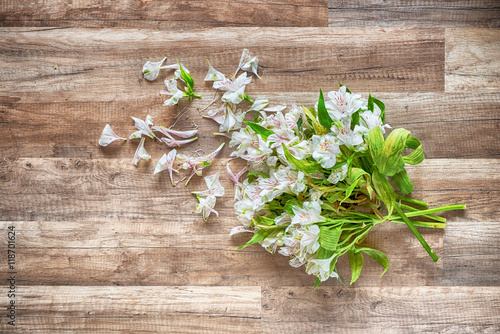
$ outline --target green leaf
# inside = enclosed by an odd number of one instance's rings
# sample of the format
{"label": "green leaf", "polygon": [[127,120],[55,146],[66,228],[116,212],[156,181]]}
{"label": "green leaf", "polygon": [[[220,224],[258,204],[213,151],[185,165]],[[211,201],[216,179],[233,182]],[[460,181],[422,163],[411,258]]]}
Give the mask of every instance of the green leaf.
{"label": "green leaf", "polygon": [[370,93],[369,96],[367,104],[367,109],[371,111],[372,113],[374,110],[374,104],[373,99]]}
{"label": "green leaf", "polygon": [[185,71],[179,61],[178,61],[180,72],[181,70],[181,76],[185,83],[188,88],[190,95],[193,93],[194,83],[194,81],[191,75]]}
{"label": "green leaf", "polygon": [[319,278],[316,278],[315,284],[314,285],[314,289],[313,287],[314,291],[322,282]]}
{"label": "green leaf", "polygon": [[335,251],[329,250],[327,249],[322,246],[320,246],[317,251],[316,254],[316,259],[328,259],[333,256],[334,252]]}
{"label": "green leaf", "polygon": [[352,114],[351,123],[351,130],[354,130],[355,126],[358,125],[359,125],[359,114],[361,109],[358,110]]}
{"label": "green leaf", "polygon": [[239,249],[243,249],[253,244],[258,243],[263,241],[274,232],[277,230],[275,229],[259,229],[254,235],[251,239],[251,240],[244,245],[236,248],[239,250]]}
{"label": "green leaf", "polygon": [[415,165],[421,163],[425,158],[423,148],[421,143],[419,139],[415,137],[409,137],[406,142],[406,147],[414,149],[415,150],[408,155],[403,157],[403,161],[408,164]]}
{"label": "green leaf", "polygon": [[299,118],[296,124],[297,124],[297,126],[299,133],[302,133],[303,132],[303,128],[302,123],[303,125],[303,121],[302,117],[299,117]]}
{"label": "green leaf", "polygon": [[392,176],[391,177],[394,182],[399,189],[400,189],[403,194],[408,194],[413,191],[413,186],[412,182],[407,173],[405,169],[403,168],[404,169],[400,172]]}
{"label": "green leaf", "polygon": [[244,123],[251,127],[254,132],[261,135],[264,140],[268,140],[267,139],[270,135],[274,134],[274,132],[256,123],[248,121],[244,121]]}
{"label": "green leaf", "polygon": [[394,207],[397,213],[402,219],[417,238],[420,242],[424,248],[436,263],[439,259],[436,255],[432,250],[425,240],[414,226],[413,224],[408,218],[399,206],[396,204]]}
{"label": "green leaf", "polygon": [[287,161],[295,166],[296,169],[302,171],[307,174],[313,173],[321,169],[322,168],[320,164],[318,163],[312,163],[304,160],[300,160],[296,158],[291,154],[287,148],[284,143],[282,145]]}
{"label": "green leaf", "polygon": [[349,250],[348,253],[348,257],[350,262],[351,272],[351,280],[350,284],[352,285],[359,277],[360,276],[363,264],[363,256],[361,253],[352,251],[353,250]]}
{"label": "green leaf", "polygon": [[270,177],[269,175],[263,172],[259,171],[252,171],[247,173],[247,176],[258,175],[259,175],[266,179]]}
{"label": "green leaf", "polygon": [[326,130],[318,121],[316,117],[314,108],[307,108],[303,106],[303,110],[305,115],[306,115],[308,121],[314,129],[315,133],[317,134],[321,134],[326,132]]}
{"label": "green leaf", "polygon": [[395,194],[394,190],[387,180],[385,176],[381,175],[377,170],[374,170],[372,174],[372,180],[373,186],[377,194],[387,207],[389,216],[391,215],[393,210],[395,199]]}
{"label": "green leaf", "polygon": [[318,119],[321,125],[327,129],[331,129],[330,128],[333,122],[325,106],[324,98],[321,88],[320,90],[320,94],[318,104]]}
{"label": "green leaf", "polygon": [[339,227],[332,229],[325,226],[321,227],[320,228],[319,243],[324,249],[332,251],[335,251],[340,237],[342,232],[341,228]]}
{"label": "green leaf", "polygon": [[289,199],[286,203],[284,208],[286,212],[292,215],[294,214],[293,210],[293,206],[300,206],[298,207],[302,208],[302,202],[301,202],[296,199]]}
{"label": "green leaf", "polygon": [[385,104],[381,101],[375,98],[372,98],[373,102],[378,106],[381,111],[381,119],[384,124],[385,124]]}
{"label": "green leaf", "polygon": [[362,251],[364,253],[384,267],[384,271],[383,272],[380,276],[384,275],[389,268],[389,260],[387,256],[382,252],[378,250],[365,247],[360,247],[362,248],[356,248],[355,251],[358,252]]}
{"label": "green leaf", "polygon": [[372,159],[377,167],[380,162],[379,162],[381,158],[384,141],[383,135],[381,130],[380,127],[375,127],[369,131],[368,138],[370,152]]}
{"label": "green leaf", "polygon": [[407,140],[410,134],[408,130],[401,128],[393,130],[385,140],[377,162],[376,163],[379,172],[383,175],[391,176],[401,171],[404,167],[404,162],[401,155],[406,145]]}

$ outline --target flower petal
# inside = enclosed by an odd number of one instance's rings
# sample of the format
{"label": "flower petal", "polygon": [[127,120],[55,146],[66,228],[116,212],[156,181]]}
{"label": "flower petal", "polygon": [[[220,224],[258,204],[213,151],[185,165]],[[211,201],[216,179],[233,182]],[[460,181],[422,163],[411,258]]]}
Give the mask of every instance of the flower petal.
{"label": "flower petal", "polygon": [[190,143],[198,139],[198,137],[190,138],[191,139],[179,140],[173,139],[166,137],[164,137],[160,139],[162,140],[160,141],[164,142],[167,146],[172,147],[180,147],[180,146],[185,144]]}
{"label": "flower petal", "polygon": [[122,140],[126,140],[126,138],[124,138],[117,136],[111,128],[109,124],[106,124],[105,128],[103,130],[101,137],[99,141],[99,145],[104,146],[106,146],[113,142],[113,141],[121,139]]}
{"label": "flower petal", "polygon": [[152,158],[151,157],[146,151],[144,147],[145,137],[142,137],[140,142],[138,146],[133,159],[133,163],[137,166],[138,162],[142,159],[146,159],[145,160]]}
{"label": "flower petal", "polygon": [[225,79],[225,75],[214,68],[213,68],[207,58],[207,62],[209,67],[208,72],[204,80],[205,81],[220,81]]}
{"label": "flower petal", "polygon": [[159,71],[163,62],[168,58],[166,57],[159,62],[153,62],[147,61],[143,67],[142,71],[144,75],[144,78],[149,81],[153,81],[158,77],[159,73]]}

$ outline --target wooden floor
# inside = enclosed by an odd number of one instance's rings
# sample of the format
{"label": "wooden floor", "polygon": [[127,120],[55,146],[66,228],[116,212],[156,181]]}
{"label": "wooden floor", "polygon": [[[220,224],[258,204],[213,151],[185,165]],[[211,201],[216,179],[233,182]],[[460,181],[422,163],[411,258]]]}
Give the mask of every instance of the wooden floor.
{"label": "wooden floor", "polygon": [[[500,4],[493,0],[457,1],[328,1],[324,0],[226,1],[110,1],[5,0],[0,3],[0,245],[0,333],[486,333],[500,333]],[[202,99],[195,102],[179,128],[188,128],[194,120],[200,127],[200,140],[183,150],[212,150],[223,140],[212,136],[215,124],[201,117],[198,109],[210,103],[214,93],[204,82],[207,57],[221,72],[233,72],[243,48],[260,57],[260,79],[249,85],[249,96],[267,95],[271,101],[313,105],[319,87],[330,91],[340,82],[357,92],[371,93],[387,104],[387,121],[394,127],[405,127],[422,140],[427,158],[423,164],[409,169],[415,188],[413,196],[435,205],[467,204],[467,212],[447,212],[448,226],[443,230],[419,229],[441,260],[434,264],[406,226],[380,225],[364,242],[385,251],[391,261],[391,269],[381,278],[378,264],[367,260],[360,279],[351,287],[330,279],[313,292],[314,278],[288,265],[286,257],[270,254],[257,245],[236,251],[248,236],[227,236],[237,223],[232,207],[232,185],[225,175],[221,180],[229,195],[216,205],[222,217],[204,222],[194,211],[195,198],[189,192],[202,187],[203,179],[195,179],[189,188],[170,186],[167,175],[152,175],[157,160],[166,150],[164,146],[150,142],[145,146],[154,159],[134,167],[131,161],[136,143],[115,144],[103,149],[96,144],[106,122],[119,134],[126,135],[133,131],[131,116],[143,118],[150,113],[159,124],[170,125],[178,109],[162,107],[160,98],[161,80],[149,84],[142,78],[141,69],[146,60],[179,59],[191,70]],[[8,230],[12,225],[16,231],[15,275],[7,266]],[[16,327],[8,324],[9,301],[16,299]],[[226,163],[231,150],[226,146],[209,172]],[[8,298],[10,275],[16,276],[15,298]],[[340,274],[349,282],[348,263],[340,262]]]}

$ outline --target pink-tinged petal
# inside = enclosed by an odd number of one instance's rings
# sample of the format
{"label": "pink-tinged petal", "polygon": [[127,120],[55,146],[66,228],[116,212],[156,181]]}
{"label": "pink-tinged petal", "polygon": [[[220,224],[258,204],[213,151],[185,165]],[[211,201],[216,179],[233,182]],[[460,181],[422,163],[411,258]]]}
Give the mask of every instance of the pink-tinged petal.
{"label": "pink-tinged petal", "polygon": [[272,107],[268,107],[263,109],[263,111],[268,112],[280,112],[287,108],[287,105],[285,104],[283,104],[278,106]]}
{"label": "pink-tinged petal", "polygon": [[153,125],[152,130],[157,131],[162,133],[168,137],[173,139],[170,134],[177,136],[181,138],[190,138],[197,134],[198,130],[192,130],[184,131],[174,130],[161,126],[154,126]]}
{"label": "pink-tinged petal", "polygon": [[248,166],[246,166],[235,175],[234,174],[231,169],[229,163],[226,164],[227,170],[227,172],[232,182],[233,181],[236,185],[240,185],[241,184],[239,180],[243,174],[244,173],[248,170]]}
{"label": "pink-tinged petal", "polygon": [[157,137],[155,135],[150,128],[150,124],[151,126],[153,121],[150,115],[147,115],[146,120],[146,121],[133,117],[131,117],[134,121],[135,122],[135,126],[142,134],[147,136],[153,139]]}
{"label": "pink-tinged petal", "polygon": [[206,157],[205,161],[208,162],[212,162],[213,160],[216,156],[221,150],[224,147],[225,143],[224,141],[215,151],[205,156]]}
{"label": "pink-tinged petal", "polygon": [[142,133],[141,131],[138,131],[134,132],[134,133],[130,135],[129,139],[138,139],[142,137]]}
{"label": "pink-tinged petal", "polygon": [[252,233],[256,233],[254,231],[247,227],[242,226],[239,226],[235,227],[231,230],[230,235],[231,236],[235,234],[248,232]]}
{"label": "pink-tinged petal", "polygon": [[164,142],[167,146],[172,147],[180,147],[180,146],[185,144],[190,143],[198,139],[198,137],[182,140],[178,140],[165,137],[164,137],[160,139],[162,140],[160,141]]}
{"label": "pink-tinged petal", "polygon": [[226,109],[227,102],[224,102],[219,108],[210,110],[207,113],[207,115],[203,115],[204,118],[210,118],[217,122],[218,124],[222,124],[223,123],[225,119]]}
{"label": "pink-tinged petal", "polygon": [[154,174],[156,174],[162,171],[167,170],[168,170],[170,179],[173,186],[175,186],[174,181],[172,174],[173,171],[178,172],[177,170],[173,169],[173,166],[177,152],[174,148],[168,154],[164,154],[160,160],[159,160],[154,172]]}
{"label": "pink-tinged petal", "polygon": [[99,141],[99,145],[104,146],[106,146],[116,140],[126,140],[126,138],[124,138],[117,136],[111,128],[109,124],[107,124],[103,130],[101,137]]}
{"label": "pink-tinged petal", "polygon": [[145,137],[142,137],[137,149],[134,155],[133,162],[136,166],[141,159],[145,159],[146,160],[151,158],[151,157],[146,151],[144,147]]}

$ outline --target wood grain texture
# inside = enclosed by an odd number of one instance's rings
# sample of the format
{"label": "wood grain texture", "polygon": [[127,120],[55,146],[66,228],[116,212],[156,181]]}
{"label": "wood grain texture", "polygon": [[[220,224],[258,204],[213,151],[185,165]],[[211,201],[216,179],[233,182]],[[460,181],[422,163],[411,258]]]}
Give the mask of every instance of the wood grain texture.
{"label": "wood grain texture", "polygon": [[[0,227],[0,252],[7,253],[7,226],[16,226],[18,324],[15,333],[406,333],[495,333],[500,331],[500,250],[498,244],[500,221],[500,114],[498,29],[447,29],[451,27],[500,27],[499,7],[496,1],[332,1],[156,1],[7,1],[0,3]],[[131,159],[138,142],[115,143],[103,149],[96,144],[106,122],[119,134],[127,137],[133,130],[132,116],[143,118],[150,113],[157,124],[170,125],[175,114],[185,105],[166,109],[157,95],[167,74],[151,84],[142,78],[141,67],[148,60],[158,60],[168,55],[170,64],[179,58],[191,71],[202,99],[195,102],[177,127],[184,130],[199,125],[199,141],[180,149],[189,154],[197,149],[212,150],[224,140],[210,135],[218,127],[210,120],[202,119],[200,110],[213,99],[212,85],[203,83],[207,57],[218,70],[232,75],[244,47],[259,57],[262,80],[254,80],[247,91],[251,97],[266,96],[273,102],[311,106],[317,99],[317,89],[332,90],[340,82],[367,97],[369,91],[387,104],[387,121],[394,127],[405,127],[422,140],[427,159],[421,165],[407,168],[416,189],[411,195],[432,205],[467,204],[468,210],[447,212],[448,225],[445,230],[418,228],[441,260],[434,264],[405,225],[387,223],[376,226],[362,245],[384,250],[392,265],[382,278],[380,265],[366,258],[361,278],[351,287],[330,279],[313,292],[314,278],[300,269],[291,268],[286,257],[270,254],[257,244],[237,252],[250,235],[227,236],[237,223],[232,206],[232,184],[223,172],[221,181],[228,194],[216,204],[222,217],[205,222],[194,211],[193,190],[204,188],[203,178],[195,178],[188,188],[170,186],[167,174],[151,175],[157,160],[169,148],[149,140],[145,145],[153,159],[133,167]],[[226,163],[231,150],[226,146],[213,165],[203,173],[208,175]],[[349,263],[345,258],[339,261],[339,273],[345,283],[350,279]],[[0,281],[8,281],[6,261],[0,261]],[[12,333],[0,310],[0,333]],[[0,298],[2,310],[8,301],[3,289]],[[232,161],[235,170],[243,166],[241,162]]]}
{"label": "wood grain texture", "polygon": [[251,0],[238,1],[216,0],[190,1],[185,0],[175,1],[137,1],[87,0],[70,2],[57,0],[44,1],[38,0],[29,2],[6,0],[0,6],[0,26],[54,27],[117,27],[162,29],[167,28],[218,27],[265,26],[296,27],[307,26],[319,27],[328,25],[327,0],[277,0],[270,2]]}
{"label": "wood grain texture", "polygon": [[[199,287],[195,286],[175,287],[139,287],[135,286],[121,287],[108,287],[90,286],[86,287],[52,286],[38,286],[36,287],[23,287],[17,294],[18,307],[17,311],[19,315],[14,333],[54,333],[54,328],[59,333],[93,333],[97,332],[116,333],[132,332],[137,333],[209,333],[232,332],[261,333],[261,288],[257,286],[231,287]],[[0,331],[6,333],[13,329],[3,322],[0,325]],[[2,305],[8,300],[2,295]]]}
{"label": "wood grain texture", "polygon": [[[131,93],[131,83],[140,81],[141,86],[132,92],[142,97],[150,85],[141,78],[142,65],[148,60],[159,60],[168,55],[170,64],[179,58],[194,75],[195,82],[201,87],[207,70],[206,59],[210,59],[213,66],[224,73],[231,74],[235,71],[243,48],[249,49],[252,54],[259,56],[260,90],[268,92],[299,92],[310,91],[311,87],[327,87],[341,82],[360,91],[373,90],[395,92],[444,92],[444,29],[377,29],[349,28],[343,29],[321,28],[238,28],[154,31],[130,29],[69,29],[42,31],[32,28],[3,28],[0,47],[2,71],[0,93],[22,92],[53,93],[68,91],[85,96],[91,101],[96,92],[101,92],[99,99],[114,100]],[[57,101],[57,93],[51,101]],[[20,65],[25,71],[18,71]]]}
{"label": "wood grain texture", "polygon": [[[273,333],[277,331],[311,332],[386,333],[494,333],[499,331],[500,288],[476,287],[421,287],[415,288],[401,287],[367,288],[333,287],[319,288],[313,292],[309,287],[285,287],[263,289],[262,317],[267,326],[263,327],[263,333]],[[489,308],[484,308],[485,303]]]}
{"label": "wood grain texture", "polygon": [[500,88],[500,29],[446,29],[446,92],[465,91],[499,92]]}
{"label": "wood grain texture", "polygon": [[425,0],[412,1],[390,0],[356,0],[352,1],[342,0],[329,0],[328,5],[329,27],[343,27],[348,26],[361,27],[473,27],[496,28],[500,27],[500,7],[497,0],[449,0],[445,1]]}

